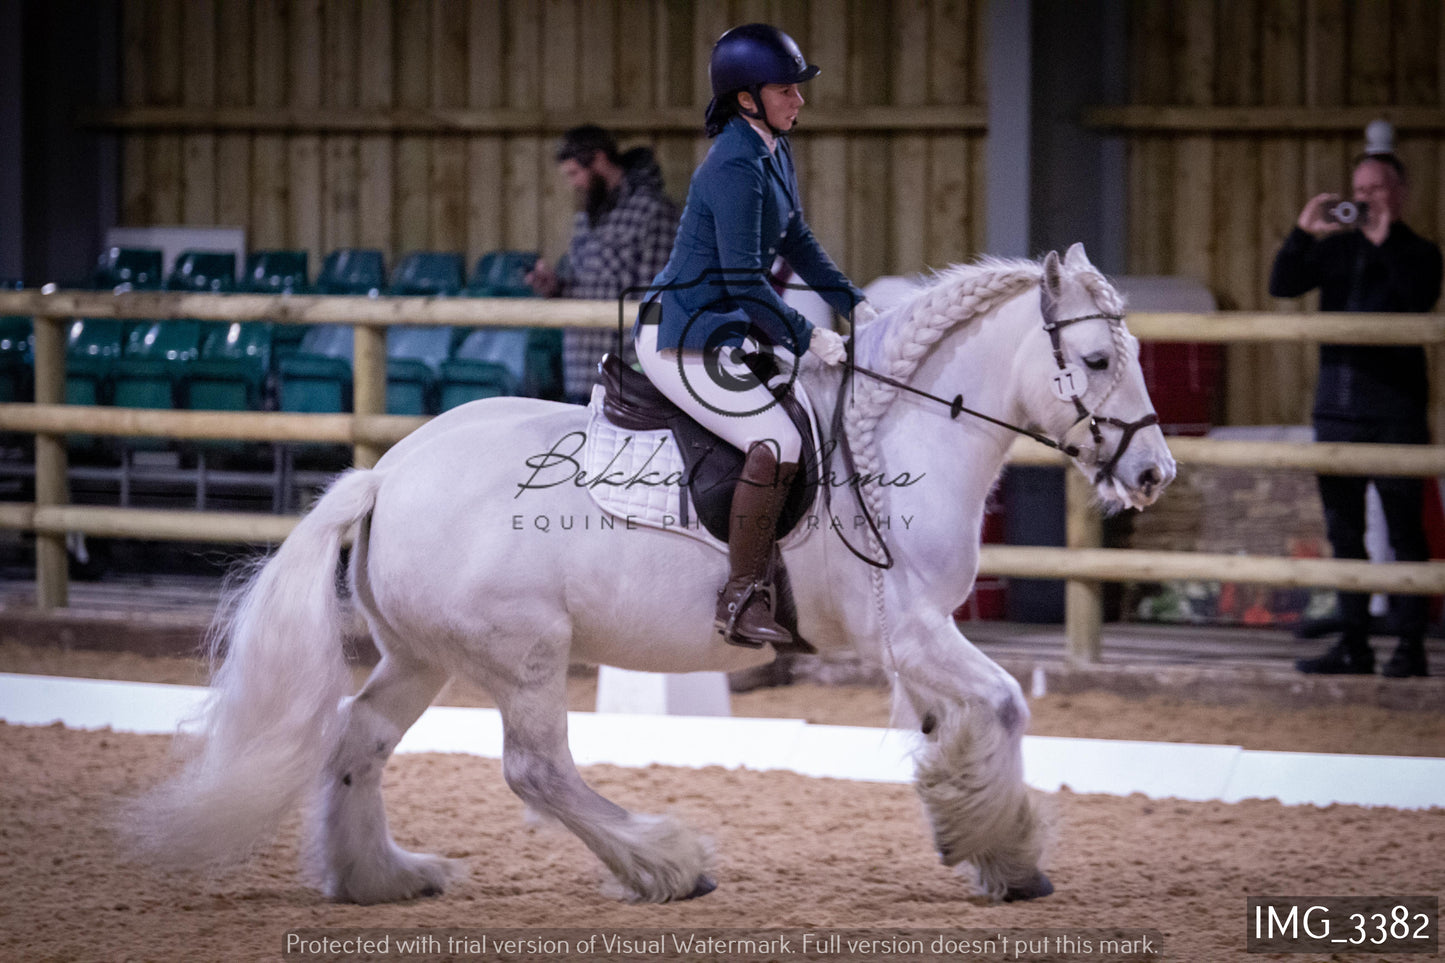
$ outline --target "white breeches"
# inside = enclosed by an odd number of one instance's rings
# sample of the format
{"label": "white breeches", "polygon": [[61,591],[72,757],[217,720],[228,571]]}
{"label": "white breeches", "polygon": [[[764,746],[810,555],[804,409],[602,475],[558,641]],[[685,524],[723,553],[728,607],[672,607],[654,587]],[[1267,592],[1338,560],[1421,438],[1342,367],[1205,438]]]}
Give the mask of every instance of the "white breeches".
{"label": "white breeches", "polygon": [[640,325],[636,343],[639,363],[654,385],[683,410],[710,431],[745,453],[760,442],[772,449],[780,463],[797,463],[801,453],[801,438],[791,420],[766,387],[758,382],[746,366],[723,357],[718,360],[723,378],[716,379],[707,371],[702,351],[687,349],[657,349],[658,326],[654,324]]}

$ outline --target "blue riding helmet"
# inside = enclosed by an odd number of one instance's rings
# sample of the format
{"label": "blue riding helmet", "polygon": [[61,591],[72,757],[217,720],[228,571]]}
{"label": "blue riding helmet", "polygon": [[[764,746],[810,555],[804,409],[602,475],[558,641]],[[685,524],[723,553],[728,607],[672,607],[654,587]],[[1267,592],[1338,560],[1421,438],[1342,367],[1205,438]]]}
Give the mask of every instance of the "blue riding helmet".
{"label": "blue riding helmet", "polygon": [[719,38],[712,51],[709,66],[709,75],[713,96],[706,113],[706,120],[710,126],[721,108],[725,108],[730,97],[740,91],[749,91],[757,100],[762,85],[802,83],[818,75],[820,68],[807,62],[795,41],[788,35],[774,26],[753,22],[730,29]]}

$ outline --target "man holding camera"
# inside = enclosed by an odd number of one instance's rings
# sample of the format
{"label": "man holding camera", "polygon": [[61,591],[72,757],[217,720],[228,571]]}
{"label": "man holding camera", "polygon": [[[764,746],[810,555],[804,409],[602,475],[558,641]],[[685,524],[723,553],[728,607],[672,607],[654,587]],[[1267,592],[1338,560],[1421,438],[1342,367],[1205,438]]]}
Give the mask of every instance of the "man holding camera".
{"label": "man holding camera", "polygon": [[[1305,206],[1274,260],[1268,290],[1273,297],[1295,297],[1319,287],[1321,311],[1374,312],[1430,312],[1440,295],[1442,274],[1441,248],[1419,236],[1401,221],[1406,185],[1405,167],[1392,152],[1362,155],[1353,169],[1351,202],[1328,193],[1315,196]],[[1322,344],[1313,419],[1318,442],[1428,444],[1427,418],[1428,386],[1425,351],[1420,346],[1372,346]],[[1321,475],[1319,485],[1329,540],[1336,558],[1365,559],[1365,487],[1373,481],[1380,496],[1395,557],[1401,561],[1426,561],[1429,553],[1422,522],[1422,479],[1410,477],[1352,477]],[[1343,631],[1338,643],[1322,656],[1297,661],[1298,671],[1316,674],[1371,674],[1375,659],[1369,644],[1369,595],[1341,591],[1339,601]],[[1401,639],[1381,673],[1388,677],[1427,676],[1424,637],[1428,619],[1428,600],[1421,595],[1391,597],[1391,610]]]}

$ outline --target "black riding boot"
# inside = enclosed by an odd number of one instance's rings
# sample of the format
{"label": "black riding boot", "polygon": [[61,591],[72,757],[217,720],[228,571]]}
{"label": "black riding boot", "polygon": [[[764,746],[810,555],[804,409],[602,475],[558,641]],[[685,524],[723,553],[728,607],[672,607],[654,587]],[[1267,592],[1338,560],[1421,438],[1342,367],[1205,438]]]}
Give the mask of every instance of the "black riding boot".
{"label": "black riding boot", "polygon": [[794,642],[793,634],[774,620],[775,597],[769,569],[773,553],[777,523],[798,463],[780,463],[766,445],[755,445],[748,453],[732,498],[729,531],[730,576],[718,599],[715,624],[728,643],[750,648],[760,648],[765,645],[788,646]]}
{"label": "black riding boot", "polygon": [[1318,657],[1298,660],[1295,665],[1298,671],[1308,674],[1374,674],[1374,654],[1368,643],[1368,636],[1360,632],[1347,630],[1330,650]]}
{"label": "black riding boot", "polygon": [[1381,669],[1381,675],[1392,678],[1421,677],[1428,677],[1428,671],[1423,636],[1410,635],[1401,638],[1391,657]]}

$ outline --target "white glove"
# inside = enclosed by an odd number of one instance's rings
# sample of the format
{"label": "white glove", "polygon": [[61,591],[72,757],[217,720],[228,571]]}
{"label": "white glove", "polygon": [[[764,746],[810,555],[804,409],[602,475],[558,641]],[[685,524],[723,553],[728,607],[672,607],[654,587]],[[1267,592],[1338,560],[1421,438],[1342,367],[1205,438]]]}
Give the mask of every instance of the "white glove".
{"label": "white glove", "polygon": [[864,299],[854,306],[851,319],[855,329],[871,323],[878,318],[878,312],[869,300]]}
{"label": "white glove", "polygon": [[836,365],[843,361],[847,355],[843,337],[836,332],[822,327],[814,327],[808,346],[808,350],[830,365]]}

